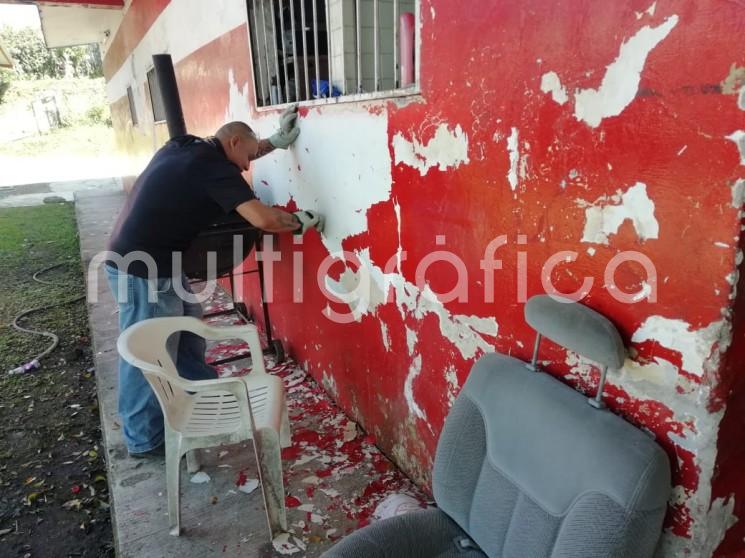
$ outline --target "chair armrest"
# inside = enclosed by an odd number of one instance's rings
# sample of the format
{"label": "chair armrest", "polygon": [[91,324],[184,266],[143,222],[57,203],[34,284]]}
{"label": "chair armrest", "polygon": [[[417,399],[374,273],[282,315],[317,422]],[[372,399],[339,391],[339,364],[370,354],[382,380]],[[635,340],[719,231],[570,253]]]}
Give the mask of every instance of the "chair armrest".
{"label": "chair armrest", "polygon": [[225,326],[213,326],[205,323],[195,318],[185,318],[179,325],[185,329],[202,337],[209,340],[219,340],[240,339],[248,344],[252,357],[253,373],[266,373],[266,369],[264,364],[263,353],[257,327],[253,324],[249,324]]}

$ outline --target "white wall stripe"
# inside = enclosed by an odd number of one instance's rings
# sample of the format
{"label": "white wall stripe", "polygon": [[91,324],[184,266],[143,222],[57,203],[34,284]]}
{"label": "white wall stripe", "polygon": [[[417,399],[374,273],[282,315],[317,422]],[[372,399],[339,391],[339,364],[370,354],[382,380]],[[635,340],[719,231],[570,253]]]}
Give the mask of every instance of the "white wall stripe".
{"label": "white wall stripe", "polygon": [[[126,95],[126,87],[132,85],[138,114],[145,115],[150,113],[149,107],[145,107],[144,87],[147,71],[152,65],[152,54],[170,53],[175,64],[203,46],[241,25],[245,25],[247,20],[246,2],[242,0],[224,0],[218,3],[201,0],[172,0],[159,16],[135,48],[107,84],[107,96],[111,103]],[[243,54],[248,65],[250,53],[247,49]]]}

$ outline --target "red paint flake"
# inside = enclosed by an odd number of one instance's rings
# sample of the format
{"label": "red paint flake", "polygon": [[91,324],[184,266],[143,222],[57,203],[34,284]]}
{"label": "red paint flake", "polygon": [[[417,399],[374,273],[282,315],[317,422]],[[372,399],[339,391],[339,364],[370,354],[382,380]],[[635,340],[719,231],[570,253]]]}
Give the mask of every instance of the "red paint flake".
{"label": "red paint flake", "polygon": [[373,464],[373,468],[379,473],[384,473],[390,470],[391,468],[389,462],[383,459],[382,459],[375,461]]}
{"label": "red paint flake", "polygon": [[71,491],[73,494],[77,494],[80,493],[81,489],[80,486],[76,485],[74,485],[71,487]]}
{"label": "red paint flake", "polygon": [[373,496],[385,491],[386,489],[385,485],[379,480],[373,480],[365,489],[362,495],[364,499],[368,499]]}
{"label": "red paint flake", "polygon": [[363,518],[358,521],[357,528],[358,529],[362,528],[370,524],[370,521],[368,517],[364,517],[366,518]]}
{"label": "red paint flake", "polygon": [[319,434],[313,430],[303,429],[293,433],[292,435],[293,441],[298,442],[317,443],[320,438]]}
{"label": "red paint flake", "polygon": [[289,495],[287,495],[285,503],[286,507],[290,508],[294,508],[299,506],[301,505],[301,501],[297,498],[293,496]]}
{"label": "red paint flake", "polygon": [[301,456],[302,452],[302,448],[297,445],[293,445],[290,447],[281,449],[281,456],[283,460],[293,460],[297,459]]}
{"label": "red paint flake", "polygon": [[328,468],[330,469],[318,470],[314,473],[320,478],[325,478],[331,476],[332,472],[332,469]]}
{"label": "red paint flake", "polygon": [[242,469],[239,473],[237,478],[235,482],[236,486],[241,487],[239,486],[244,486],[248,478],[244,471]]}
{"label": "red paint flake", "polygon": [[306,489],[306,494],[309,499],[312,499],[314,495],[315,489],[313,486],[307,486]]}

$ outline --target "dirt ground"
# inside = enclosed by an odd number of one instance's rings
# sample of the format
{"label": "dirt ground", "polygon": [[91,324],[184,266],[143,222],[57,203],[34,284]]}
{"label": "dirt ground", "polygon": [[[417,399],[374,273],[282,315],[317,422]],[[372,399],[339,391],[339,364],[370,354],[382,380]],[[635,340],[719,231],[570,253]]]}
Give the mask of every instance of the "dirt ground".
{"label": "dirt ground", "polygon": [[[19,375],[9,375],[7,371],[28,361],[50,344],[45,337],[19,334],[8,325],[20,311],[77,298],[85,292],[79,255],[73,207],[70,203],[0,210],[0,388],[0,557],[101,557],[114,555],[106,475],[86,310],[84,300],[32,314],[20,323],[26,327],[51,331],[59,335],[59,346],[41,362],[41,368]],[[61,262],[69,262],[66,266],[45,273],[39,278],[52,284],[40,284],[31,278],[36,271]]]}

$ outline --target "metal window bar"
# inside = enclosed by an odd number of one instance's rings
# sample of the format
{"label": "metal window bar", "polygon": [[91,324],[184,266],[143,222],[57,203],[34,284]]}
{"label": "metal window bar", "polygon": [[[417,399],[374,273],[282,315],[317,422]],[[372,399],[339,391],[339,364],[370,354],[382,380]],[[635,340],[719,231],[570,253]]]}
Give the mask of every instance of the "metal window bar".
{"label": "metal window bar", "polygon": [[327,52],[328,80],[328,97],[331,98],[333,89],[332,59],[333,59],[331,47],[331,26],[330,17],[329,0],[324,0],[325,8],[326,24]]}
{"label": "metal window bar", "polygon": [[272,23],[272,29],[274,58],[276,75],[277,104],[282,104],[283,102],[282,91],[280,83],[279,55],[277,46],[276,23],[276,19],[274,5],[274,0],[270,0],[271,15]]}
{"label": "metal window bar", "polygon": [[356,10],[356,37],[357,79],[357,93],[363,93],[362,78],[362,51],[361,28],[361,2],[364,0],[355,0]]}
{"label": "metal window bar", "polygon": [[[282,46],[282,58],[285,87],[285,98],[288,102],[290,98],[288,73],[287,62],[287,57],[285,35],[283,0],[279,0],[279,9],[280,31],[280,42]],[[292,3],[292,0],[289,1]]]}
{"label": "metal window bar", "polygon": [[[260,106],[288,103],[293,97],[297,101],[313,99],[309,68],[309,56],[307,31],[312,29],[316,98],[320,98],[321,56],[319,45],[319,25],[325,18],[328,82],[327,98],[333,97],[334,72],[346,67],[346,46],[344,42],[345,11],[342,6],[340,32],[334,37],[332,27],[332,9],[330,0],[322,0],[324,5],[318,6],[318,0],[312,0],[312,21],[307,20],[305,0],[299,0],[300,21],[296,21],[295,4],[298,0],[289,0],[290,27],[285,26],[285,0],[279,0],[276,9],[274,0],[253,0],[253,22],[255,27],[258,76],[257,84],[261,93]],[[381,43],[381,13],[380,0],[354,0],[356,41],[355,51],[350,54],[356,58],[355,76],[345,70],[339,77],[341,94],[346,95],[355,87],[357,93],[365,93],[363,74],[363,21],[364,17],[363,2],[372,3],[373,67],[373,84],[370,92],[380,93],[397,90],[401,85],[400,76],[401,54],[399,42],[401,32],[400,17],[401,3],[397,0],[391,0],[392,14],[392,62],[393,78],[389,80],[383,76],[383,69],[387,74],[390,54],[383,57]],[[337,40],[341,41],[341,65],[335,68],[333,47],[338,46]],[[298,59],[297,30],[298,23],[302,26],[302,62]],[[415,82],[418,82],[420,53],[416,48],[415,57]],[[419,0],[415,2],[416,21],[419,21],[420,5]],[[292,45],[290,53],[287,44],[286,33],[291,34]],[[418,23],[414,30],[416,39],[420,33]],[[266,2],[270,3],[270,14],[266,13]],[[301,83],[304,79],[305,85],[303,94]],[[268,15],[271,19],[271,25],[267,26]],[[294,77],[294,87],[289,84]],[[291,60],[292,70],[287,67]],[[269,52],[273,41],[273,52]],[[274,72],[272,76],[272,57]],[[268,103],[265,92],[269,95]]]}
{"label": "metal window bar", "polygon": [[[255,39],[256,51],[254,54],[258,68],[259,96],[257,94],[258,102],[262,107],[266,104],[264,96],[264,80],[262,64],[262,57],[260,53],[260,40],[257,9],[255,0],[252,2],[252,10],[254,22],[254,31],[253,35]],[[269,83],[265,91],[269,92]]]}
{"label": "metal window bar", "polygon": [[272,97],[272,88],[270,67],[270,63],[268,43],[266,29],[265,0],[258,0],[261,4],[262,26],[262,33],[264,41],[264,51],[267,73],[267,91],[269,95],[269,105],[274,104],[275,101]]}
{"label": "metal window bar", "polygon": [[[292,40],[293,69],[294,71],[295,97],[296,102],[300,100],[299,77],[296,38],[296,30],[294,6],[294,0],[290,0],[290,14],[291,18]],[[301,1],[302,6],[302,0]]]}
{"label": "metal window bar", "polygon": [[374,91],[379,91],[380,68],[379,65],[379,0],[373,0],[373,24],[374,38],[373,42],[374,60]]}
{"label": "metal window bar", "polygon": [[316,93],[319,97],[320,89],[320,83],[319,85],[320,77],[320,66],[318,44],[318,36],[317,13],[317,5],[316,0],[313,0],[312,4],[313,6],[313,23],[314,45],[315,74],[316,88]]}
{"label": "metal window bar", "polygon": [[306,34],[306,24],[305,1],[301,0],[300,4],[301,8],[302,42],[303,40],[303,56],[304,72],[305,92],[304,99],[307,100],[311,98],[308,69],[308,52]]}
{"label": "metal window bar", "polygon": [[392,36],[393,44],[393,87],[394,89],[398,88],[399,84],[398,55],[398,17],[399,9],[398,0],[393,0],[393,32]]}

